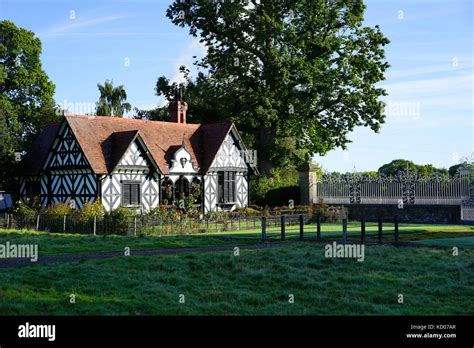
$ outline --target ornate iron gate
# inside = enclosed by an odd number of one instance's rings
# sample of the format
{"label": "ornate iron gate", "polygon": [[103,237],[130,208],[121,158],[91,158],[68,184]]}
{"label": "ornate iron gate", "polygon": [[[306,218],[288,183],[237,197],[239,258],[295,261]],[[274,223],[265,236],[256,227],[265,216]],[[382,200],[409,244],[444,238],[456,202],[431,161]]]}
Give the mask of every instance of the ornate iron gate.
{"label": "ornate iron gate", "polygon": [[460,205],[468,201],[474,204],[474,185],[472,181],[474,177],[466,168],[461,167],[455,176],[440,175],[426,176],[421,176],[407,169],[396,176],[377,175],[373,176],[357,173],[341,174],[337,173],[325,174],[320,177],[316,184],[316,194],[315,204],[321,199],[330,204],[391,204],[416,205]]}

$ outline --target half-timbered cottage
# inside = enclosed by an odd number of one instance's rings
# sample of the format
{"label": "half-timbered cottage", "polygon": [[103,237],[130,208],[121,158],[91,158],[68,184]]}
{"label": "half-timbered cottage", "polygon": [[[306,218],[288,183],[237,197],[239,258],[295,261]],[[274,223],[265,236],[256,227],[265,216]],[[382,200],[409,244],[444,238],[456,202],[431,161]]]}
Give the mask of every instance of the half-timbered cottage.
{"label": "half-timbered cottage", "polygon": [[41,204],[48,205],[60,202],[71,203],[80,209],[85,202],[92,202],[99,198],[107,212],[122,206],[147,210],[162,203],[170,203],[194,193],[203,212],[219,210],[231,210],[248,205],[249,176],[257,170],[236,128],[233,123],[202,124],[186,124],[186,103],[178,101],[171,104],[172,122],[151,121],[111,117],[76,115],[65,115],[60,123],[48,125],[35,141],[22,162],[22,176],[20,180],[20,198],[39,197]]}

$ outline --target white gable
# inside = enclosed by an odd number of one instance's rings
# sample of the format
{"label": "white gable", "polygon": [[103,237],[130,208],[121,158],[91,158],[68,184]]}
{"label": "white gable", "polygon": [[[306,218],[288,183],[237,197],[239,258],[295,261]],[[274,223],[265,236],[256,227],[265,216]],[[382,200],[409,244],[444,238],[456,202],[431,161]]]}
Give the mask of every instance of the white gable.
{"label": "white gable", "polygon": [[190,153],[182,146],[175,152],[174,157],[171,161],[171,165],[169,171],[171,173],[197,173],[198,170],[194,168],[194,162]]}
{"label": "white gable", "polygon": [[142,154],[135,140],[130,146],[120,161],[118,165],[121,166],[146,167],[147,167],[147,163]]}
{"label": "white gable", "polygon": [[229,133],[225,139],[215,157],[210,167],[211,168],[236,168],[247,169],[247,165],[244,159],[244,153],[239,147],[233,137]]}

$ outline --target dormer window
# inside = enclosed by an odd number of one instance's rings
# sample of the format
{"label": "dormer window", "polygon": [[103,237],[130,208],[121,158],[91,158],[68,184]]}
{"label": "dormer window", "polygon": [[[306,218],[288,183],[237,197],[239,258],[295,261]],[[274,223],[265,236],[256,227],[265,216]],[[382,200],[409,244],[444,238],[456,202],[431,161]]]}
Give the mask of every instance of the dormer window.
{"label": "dormer window", "polygon": [[184,174],[182,173],[194,174],[198,172],[199,168],[194,168],[194,162],[192,154],[188,151],[183,140],[182,146],[177,149],[174,153],[171,162],[169,172],[171,173],[175,173]]}

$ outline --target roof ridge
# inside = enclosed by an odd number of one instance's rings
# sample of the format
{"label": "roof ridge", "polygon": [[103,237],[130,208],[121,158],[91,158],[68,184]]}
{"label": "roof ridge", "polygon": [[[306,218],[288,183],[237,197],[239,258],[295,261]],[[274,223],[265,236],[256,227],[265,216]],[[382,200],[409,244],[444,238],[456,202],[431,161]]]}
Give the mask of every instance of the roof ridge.
{"label": "roof ridge", "polygon": [[168,121],[146,120],[141,119],[118,117],[103,116],[91,115],[69,114],[65,114],[64,117],[69,118],[73,118],[93,120],[109,121],[121,122],[140,123],[144,122],[156,124],[160,124],[182,126],[186,127],[187,126],[198,127],[204,124],[188,123],[185,124]]}
{"label": "roof ridge", "polygon": [[209,126],[223,124],[232,124],[236,122],[232,121],[223,121],[212,123],[185,123],[185,124],[168,121],[148,120],[140,119],[125,117],[118,117],[104,116],[94,115],[72,114],[64,114],[64,117],[69,118],[75,118],[95,120],[95,119],[100,120],[108,120],[132,122],[142,123],[140,122],[156,123],[169,125],[170,124],[182,126]]}

